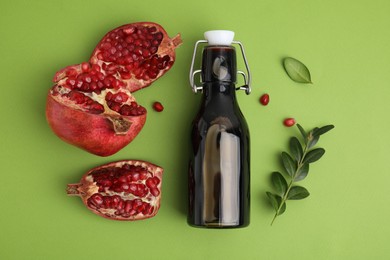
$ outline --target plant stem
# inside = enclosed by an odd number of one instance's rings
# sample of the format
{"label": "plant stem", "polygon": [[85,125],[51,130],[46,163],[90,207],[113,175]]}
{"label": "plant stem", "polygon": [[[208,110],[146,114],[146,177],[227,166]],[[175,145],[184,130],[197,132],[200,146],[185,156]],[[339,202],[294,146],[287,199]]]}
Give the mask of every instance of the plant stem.
{"label": "plant stem", "polygon": [[[278,208],[271,222],[271,227],[274,222],[277,216],[278,216],[281,209],[285,203],[287,199],[290,189],[291,189],[294,182],[294,180],[298,172],[299,172],[303,165],[303,160],[305,157],[308,151],[308,143],[307,145],[305,141],[305,147],[303,151],[302,157],[300,159],[297,164],[297,168],[293,175],[292,176],[290,182],[286,191],[283,196]],[[307,138],[309,139],[310,132]]]}
{"label": "plant stem", "polygon": [[[272,220],[271,225],[271,227],[277,216],[278,216],[281,209],[287,199],[288,194],[291,188],[293,183],[293,179],[292,178],[288,186],[287,190],[283,196],[282,199],[281,203],[280,203],[278,208]],[[296,173],[295,171],[295,173],[294,176]]]}

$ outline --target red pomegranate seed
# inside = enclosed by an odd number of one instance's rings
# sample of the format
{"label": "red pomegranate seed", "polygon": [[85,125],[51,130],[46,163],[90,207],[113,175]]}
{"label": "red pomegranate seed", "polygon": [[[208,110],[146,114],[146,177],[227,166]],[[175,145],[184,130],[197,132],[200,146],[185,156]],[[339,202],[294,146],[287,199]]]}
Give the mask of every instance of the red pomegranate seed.
{"label": "red pomegranate seed", "polygon": [[268,105],[268,104],[270,100],[269,95],[267,94],[263,94],[260,98],[259,100],[262,105],[264,106]]}
{"label": "red pomegranate seed", "polygon": [[84,63],[81,63],[81,68],[83,72],[88,72],[90,69],[90,64],[86,62],[82,62]]}
{"label": "red pomegranate seed", "polygon": [[159,102],[154,102],[153,105],[153,109],[158,112],[162,112],[164,109],[163,105]]}
{"label": "red pomegranate seed", "polygon": [[290,127],[294,125],[296,124],[294,123],[296,123],[294,118],[286,118],[283,122],[283,123],[286,127]]}
{"label": "red pomegranate seed", "polygon": [[153,196],[158,196],[160,193],[158,189],[156,188],[152,188],[150,191]]}

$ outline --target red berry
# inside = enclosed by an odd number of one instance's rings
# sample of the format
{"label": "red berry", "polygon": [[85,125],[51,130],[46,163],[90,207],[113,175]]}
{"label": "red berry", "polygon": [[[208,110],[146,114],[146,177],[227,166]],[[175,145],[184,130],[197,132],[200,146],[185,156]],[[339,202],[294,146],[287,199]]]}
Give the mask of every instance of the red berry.
{"label": "red berry", "polygon": [[267,94],[263,94],[260,98],[259,100],[261,104],[265,106],[268,105],[268,104],[270,100],[269,95]]}
{"label": "red berry", "polygon": [[286,127],[290,127],[294,125],[296,124],[294,123],[296,123],[294,118],[286,118],[283,122],[283,123]]}
{"label": "red berry", "polygon": [[164,109],[163,105],[159,102],[154,102],[153,105],[153,109],[158,112],[162,112]]}

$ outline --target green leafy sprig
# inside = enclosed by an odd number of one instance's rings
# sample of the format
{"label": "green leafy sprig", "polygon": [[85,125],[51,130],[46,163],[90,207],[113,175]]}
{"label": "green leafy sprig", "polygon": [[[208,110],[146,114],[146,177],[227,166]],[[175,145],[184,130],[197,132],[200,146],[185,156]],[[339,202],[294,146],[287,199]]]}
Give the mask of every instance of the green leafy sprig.
{"label": "green leafy sprig", "polygon": [[304,187],[295,185],[295,183],[304,179],[308,174],[310,164],[320,159],[324,155],[325,151],[323,148],[313,148],[319,140],[320,136],[334,128],[334,125],[328,125],[321,127],[316,127],[307,133],[298,123],[296,127],[298,127],[303,139],[303,146],[297,137],[291,137],[289,143],[290,153],[286,152],[281,152],[281,159],[285,174],[278,172],[273,172],[271,176],[271,181],[275,189],[275,193],[266,192],[268,198],[275,210],[275,214],[272,220],[271,225],[275,222],[276,217],[284,213],[286,209],[286,200],[298,200],[306,198],[310,195],[309,191]]}

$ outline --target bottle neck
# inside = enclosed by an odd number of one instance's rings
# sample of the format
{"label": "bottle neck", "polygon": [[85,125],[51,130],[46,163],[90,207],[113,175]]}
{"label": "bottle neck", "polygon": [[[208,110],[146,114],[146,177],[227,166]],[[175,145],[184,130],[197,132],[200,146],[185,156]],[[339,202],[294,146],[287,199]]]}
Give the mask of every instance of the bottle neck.
{"label": "bottle neck", "polygon": [[211,82],[207,83],[203,83],[203,93],[205,101],[210,101],[214,99],[230,99],[235,102],[236,100],[236,94],[235,85],[234,83],[218,82]]}
{"label": "bottle neck", "polygon": [[227,100],[231,99],[234,103],[236,100],[235,87],[237,71],[236,62],[236,55],[235,48],[231,46],[208,46],[203,49],[202,66],[202,76],[204,97],[206,102],[213,100],[224,100],[223,102],[230,102]]}
{"label": "bottle neck", "polygon": [[202,66],[202,81],[205,83],[221,82],[228,83],[236,83],[237,73],[236,56],[236,52],[234,46],[208,46],[203,49]]}

